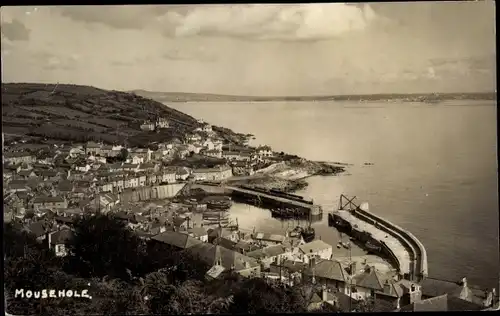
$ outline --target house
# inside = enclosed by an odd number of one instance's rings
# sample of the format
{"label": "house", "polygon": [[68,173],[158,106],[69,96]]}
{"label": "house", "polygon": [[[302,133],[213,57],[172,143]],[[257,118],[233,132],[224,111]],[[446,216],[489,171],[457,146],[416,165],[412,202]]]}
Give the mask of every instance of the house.
{"label": "house", "polygon": [[61,180],[62,178],[62,173],[55,170],[49,170],[43,169],[41,170],[36,170],[35,172],[42,180],[47,181],[54,181]]}
{"label": "house", "polygon": [[224,142],[220,139],[217,138],[212,140],[214,147],[215,150],[222,151],[223,143]]}
{"label": "house", "polygon": [[307,310],[311,312],[319,309],[325,304],[329,304],[333,306],[338,306],[338,300],[334,293],[329,289],[324,286],[320,288],[312,287],[306,288],[306,294]]}
{"label": "house", "polygon": [[91,166],[89,164],[85,163],[78,163],[74,165],[75,170],[77,171],[84,172],[84,173],[89,171],[91,168]]}
{"label": "house", "polygon": [[232,177],[232,170],[233,169],[228,166],[219,166],[219,167],[199,169],[194,169],[192,175],[193,175],[195,180],[200,181],[220,181]]}
{"label": "house", "polygon": [[58,231],[50,233],[48,236],[49,242],[48,241],[49,247],[50,249],[54,249],[56,256],[61,257],[66,256],[67,254],[67,246],[73,235],[72,231],[69,229],[63,229]]}
{"label": "house", "polygon": [[222,157],[222,151],[214,149],[209,149],[204,152],[204,155],[210,157],[217,158],[221,159]]}
{"label": "house", "polygon": [[314,280],[314,282],[320,285],[325,286],[329,289],[337,290],[344,293],[346,290],[347,279],[348,275],[343,268],[339,261],[331,260],[318,260],[314,264],[307,267],[304,271],[304,280]]}
{"label": "house", "polygon": [[60,181],[57,185],[57,190],[62,193],[69,193],[74,191],[74,187],[72,182],[68,180],[62,180],[64,181]]}
{"label": "house", "polygon": [[156,172],[158,169],[159,168],[158,165],[151,163],[143,163],[139,164],[136,170],[138,171],[136,172]]}
{"label": "house", "polygon": [[120,200],[118,196],[110,193],[106,193],[104,194],[100,194],[99,197],[92,199],[89,206],[93,209],[97,209],[104,213],[110,212],[112,208],[116,205],[120,203]]}
{"label": "house", "polygon": [[45,220],[40,220],[30,224],[27,228],[28,232],[29,232],[34,235],[37,241],[41,242],[42,241],[46,240],[48,234],[52,231],[53,231],[53,226],[54,226],[52,222]]}
{"label": "house", "polygon": [[157,175],[160,176],[160,182],[163,183],[175,183],[176,181],[176,175],[177,169],[173,168],[166,168],[161,171],[161,174]]}
{"label": "house", "polygon": [[88,155],[90,154],[95,155],[99,154],[100,156],[101,152],[102,144],[100,144],[93,142],[87,142],[87,144],[85,146],[85,154]]}
{"label": "house", "polygon": [[126,171],[133,172],[137,172],[139,168],[139,164],[135,164],[125,163],[122,166],[123,170]]}
{"label": "house", "polygon": [[321,240],[314,240],[314,241],[304,244],[298,247],[299,249],[299,256],[304,263],[308,263],[312,258],[319,259],[324,259],[328,260],[331,259],[333,252],[333,247],[327,243]]}
{"label": "house", "polygon": [[140,125],[140,129],[144,131],[154,131],[155,129],[155,124],[152,124],[154,123],[148,121],[144,121],[144,123]]}
{"label": "house", "polygon": [[36,161],[36,157],[32,154],[27,152],[6,152],[2,154],[4,159],[3,158],[4,163],[18,164],[23,163],[32,163]]}
{"label": "house", "polygon": [[272,157],[273,155],[273,153],[271,147],[267,146],[259,146],[256,150],[258,156],[261,157]]}
{"label": "house", "polygon": [[22,183],[12,182],[8,184],[7,191],[8,193],[25,192],[31,191],[31,188],[29,187],[27,181],[26,183]]}
{"label": "house", "polygon": [[146,175],[146,184],[149,185],[153,185],[159,182],[160,179],[161,181],[161,177],[156,175],[155,173],[149,173],[147,174]]}
{"label": "house", "polygon": [[53,197],[45,196],[41,196],[34,199],[33,204],[33,208],[37,209],[46,208],[53,209],[51,208],[59,209],[63,208],[67,208],[67,200],[59,196]]}
{"label": "house", "polygon": [[234,151],[223,151],[222,154],[222,158],[232,161],[233,160],[238,160],[240,157],[240,152]]}
{"label": "house", "polygon": [[260,277],[260,264],[254,259],[234,251],[225,248],[218,245],[214,245],[210,243],[203,243],[201,242],[187,249],[192,254],[196,256],[212,268],[218,266],[222,267],[224,271],[233,271],[245,277]]}
{"label": "house", "polygon": [[206,228],[204,227],[192,227],[187,230],[188,235],[199,240],[203,242],[208,242],[208,232]]}
{"label": "house", "polygon": [[202,242],[199,240],[188,235],[189,234],[173,231],[166,231],[162,233],[155,236],[151,237],[151,240],[155,241],[162,244],[167,245],[170,247],[178,249],[187,249],[192,247]]}
{"label": "house", "polygon": [[211,133],[213,130],[212,131],[212,126],[210,124],[206,123],[204,123],[202,127],[202,131],[207,133]]}
{"label": "house", "polygon": [[98,182],[99,191],[102,192],[112,192],[113,190],[113,184],[108,182],[102,181],[99,184]]}
{"label": "house", "polygon": [[190,172],[184,167],[180,168],[178,168],[175,175],[175,179],[179,181],[185,181],[190,176]]}
{"label": "house", "polygon": [[350,292],[348,287],[346,295],[352,293],[353,297],[366,301],[368,299],[384,302],[390,305],[390,310],[397,308],[404,293],[402,287],[395,281],[391,278],[377,271],[375,267],[367,266],[358,272],[355,268],[357,264],[353,262],[350,284]]}
{"label": "house", "polygon": [[253,240],[269,245],[275,245],[282,244],[286,239],[286,237],[282,235],[264,233],[260,232],[256,232],[258,233],[253,233],[251,236]]}
{"label": "house", "polygon": [[187,135],[187,139],[189,143],[193,143],[198,142],[202,140],[201,136],[197,134],[193,134],[188,136]]}
{"label": "house", "polygon": [[201,145],[202,145],[204,149],[211,150],[215,149],[214,148],[214,145],[211,139],[207,139],[203,141]]}
{"label": "house", "polygon": [[26,179],[33,178],[37,176],[35,172],[32,170],[21,170],[16,174],[17,178],[22,179]]}
{"label": "house", "polygon": [[290,254],[288,250],[284,246],[280,245],[269,246],[261,249],[259,249],[246,253],[246,255],[260,261],[264,269],[268,269],[272,263],[280,263],[287,258]]}
{"label": "house", "polygon": [[85,155],[86,153],[85,149],[81,146],[77,146],[79,147],[72,147],[69,151],[68,155],[72,158],[76,158],[80,156]]}
{"label": "house", "polygon": [[226,238],[233,241],[237,241],[237,234],[234,232],[226,228],[222,227],[215,227],[217,228],[212,228],[208,229],[208,241],[209,243],[213,243],[216,239],[221,238]]}
{"label": "house", "polygon": [[160,129],[169,128],[169,121],[165,118],[162,117],[158,118],[158,119],[156,123],[156,127]]}
{"label": "house", "polygon": [[151,160],[151,156],[153,152],[151,149],[147,148],[148,149],[142,148],[134,148],[129,150],[128,156],[131,160],[135,157],[141,159],[140,163],[143,163],[148,161]]}
{"label": "house", "polygon": [[407,305],[395,310],[395,311],[400,312],[437,312],[460,311],[480,311],[484,309],[484,306],[474,303],[446,294],[440,296],[429,298],[416,302]]}
{"label": "house", "polygon": [[453,282],[426,278],[420,283],[422,291],[422,300],[447,294],[452,297],[458,298],[487,307],[491,306],[494,295],[493,291],[489,291],[484,289],[480,289],[469,284],[466,278],[464,278],[459,282]]}

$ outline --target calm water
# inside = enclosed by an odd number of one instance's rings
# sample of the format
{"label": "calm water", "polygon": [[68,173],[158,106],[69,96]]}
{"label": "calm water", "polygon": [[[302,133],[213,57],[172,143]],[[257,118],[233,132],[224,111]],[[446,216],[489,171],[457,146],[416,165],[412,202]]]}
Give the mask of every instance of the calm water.
{"label": "calm water", "polygon": [[[298,193],[312,198],[328,210],[336,207],[340,193],[358,196],[359,201],[368,201],[372,211],[411,231],[423,242],[428,251],[430,277],[458,280],[465,276],[473,283],[489,287],[498,287],[499,265],[496,135],[496,108],[493,102],[470,103],[466,104],[450,103],[435,105],[420,104],[348,103],[329,102],[295,103],[278,102],[272,103],[179,103],[170,106],[216,125],[224,126],[239,132],[254,134],[258,143],[269,144],[276,150],[293,153],[314,160],[349,162],[355,165],[347,169],[350,175],[310,178],[308,187]],[[282,232],[296,223],[285,223],[272,219],[268,211],[238,204],[233,207],[233,216],[238,218],[240,226],[271,232]],[[327,227],[325,215],[323,221],[313,224],[323,240],[335,244],[339,236],[334,230]],[[363,166],[363,162],[373,162],[374,166]]]}

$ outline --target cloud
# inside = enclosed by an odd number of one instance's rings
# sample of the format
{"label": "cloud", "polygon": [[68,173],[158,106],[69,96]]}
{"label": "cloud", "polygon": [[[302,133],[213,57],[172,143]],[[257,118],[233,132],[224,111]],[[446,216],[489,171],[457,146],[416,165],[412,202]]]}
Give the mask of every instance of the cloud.
{"label": "cloud", "polygon": [[52,8],[61,14],[74,20],[89,23],[97,23],[120,29],[143,29],[147,27],[154,29],[169,37],[210,36],[223,37],[234,37],[249,40],[316,40],[332,38],[346,34],[352,31],[362,30],[368,27],[370,23],[380,18],[369,5],[357,5],[337,3],[323,4],[292,4],[278,5],[256,4],[221,5],[191,5],[135,6],[69,6]]}
{"label": "cloud", "polygon": [[170,23],[175,25],[174,34],[178,37],[203,36],[236,37],[251,40],[287,40],[291,41],[328,39],[344,35],[350,32],[365,29],[378,17],[368,4],[362,7],[339,3],[323,4],[271,5],[260,4],[244,5],[216,5],[195,7],[186,14],[168,12],[167,19]]}
{"label": "cloud", "polygon": [[97,23],[120,29],[141,29],[152,22],[157,17],[163,15],[173,8],[169,8],[172,6],[165,6],[145,5],[141,6],[137,5],[123,5],[118,6],[102,5],[97,6],[61,6],[50,8],[54,11],[73,20],[88,23]]}
{"label": "cloud", "polygon": [[23,23],[16,19],[14,19],[10,22],[5,22],[1,23],[1,33],[8,39],[12,41],[25,41],[29,40],[30,32],[30,31]]}

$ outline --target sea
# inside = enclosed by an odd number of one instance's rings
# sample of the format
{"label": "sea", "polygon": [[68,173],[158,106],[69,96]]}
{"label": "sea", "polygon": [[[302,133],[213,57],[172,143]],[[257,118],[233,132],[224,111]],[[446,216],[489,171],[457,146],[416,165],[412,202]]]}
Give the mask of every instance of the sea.
{"label": "sea", "polygon": [[[448,101],[438,104],[389,102],[328,102],[317,102],[168,103],[169,106],[215,125],[227,127],[237,132],[255,134],[254,145],[267,144],[275,150],[298,155],[311,160],[350,163],[343,174],[336,176],[315,176],[307,179],[308,187],[296,193],[313,199],[315,203],[322,205],[325,212],[322,220],[313,223],[318,238],[334,245],[343,237],[327,224],[327,213],[337,209],[340,195],[355,196],[357,202],[368,202],[371,211],[412,232],[424,245],[428,251],[429,277],[453,281],[467,277],[469,283],[486,288],[499,287],[499,219],[496,103],[492,101]],[[269,211],[252,206],[235,203],[230,211],[231,217],[236,218],[243,229],[275,233],[282,233],[302,223],[273,219]]]}

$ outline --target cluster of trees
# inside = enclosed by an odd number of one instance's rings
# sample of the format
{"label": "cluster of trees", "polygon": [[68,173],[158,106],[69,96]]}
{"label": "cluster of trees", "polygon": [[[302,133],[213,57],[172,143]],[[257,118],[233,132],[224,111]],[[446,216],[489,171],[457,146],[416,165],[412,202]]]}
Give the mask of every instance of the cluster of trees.
{"label": "cluster of trees", "polygon": [[[206,281],[205,274],[209,267],[203,262],[186,251],[178,251],[140,239],[120,221],[112,217],[100,214],[93,216],[80,218],[74,225],[74,235],[68,246],[68,256],[59,258],[44,244],[36,241],[33,236],[17,228],[16,224],[9,223],[4,225],[5,268],[4,269],[7,312],[12,314],[27,315],[112,314],[176,314],[223,313],[305,312],[306,301],[300,287],[287,287],[269,284],[260,278],[246,279],[230,272],[222,279]],[[31,289],[36,291],[43,289],[88,289],[92,299],[80,298],[25,299],[18,297],[14,298],[15,289]]]}

